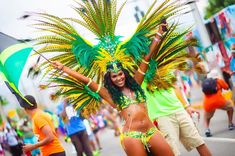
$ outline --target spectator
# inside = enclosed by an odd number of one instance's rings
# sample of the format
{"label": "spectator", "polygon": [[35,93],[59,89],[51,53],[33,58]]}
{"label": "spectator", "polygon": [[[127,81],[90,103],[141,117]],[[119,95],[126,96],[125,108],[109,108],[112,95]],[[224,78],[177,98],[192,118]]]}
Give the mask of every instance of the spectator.
{"label": "spectator", "polygon": [[[23,133],[23,140],[24,144],[33,144],[37,143],[37,139],[33,133],[31,126],[29,124],[28,119],[25,119],[23,124],[20,128],[20,129]],[[41,155],[40,154],[40,150],[38,149],[36,149],[32,151],[31,154],[33,156]]]}
{"label": "spectator", "polygon": [[100,150],[102,149],[100,142],[99,135],[100,128],[98,122],[97,117],[96,116],[92,116],[90,117],[91,125],[91,126],[93,133],[94,134],[96,143]]}
{"label": "spectator", "polygon": [[232,77],[233,89],[232,88],[233,96],[233,102],[235,102],[235,44],[232,44],[231,49],[231,53],[232,55],[230,61],[230,68]]}
{"label": "spectator", "polygon": [[88,135],[91,148],[94,153],[99,152],[99,149],[97,150],[95,145],[94,136],[92,129],[90,125],[89,120],[85,119],[84,118],[83,122],[86,128],[87,133]]}
{"label": "spectator", "polygon": [[115,136],[119,136],[120,134],[119,128],[116,119],[117,121],[117,114],[112,114],[115,113],[113,109],[110,105],[106,104],[103,104],[100,113],[103,115],[107,125],[108,125],[112,128],[114,129],[114,134]]}
{"label": "spectator", "polygon": [[23,154],[22,149],[18,141],[18,137],[17,134],[14,129],[12,129],[8,127],[7,129],[6,127],[6,139],[8,144],[10,148],[10,153],[11,151],[12,156],[21,156]]}
{"label": "spectator", "polygon": [[3,130],[2,126],[1,128],[0,126],[0,156],[4,156],[4,145],[3,147],[5,140],[5,136]]}
{"label": "spectator", "polygon": [[226,82],[222,79],[220,79],[217,71],[216,70],[212,70],[207,76],[207,78],[212,78],[210,79],[215,80],[215,85],[217,86],[213,87],[212,85],[208,86],[211,88],[216,88],[216,91],[213,93],[205,93],[204,91],[204,99],[203,103],[204,109],[204,117],[206,129],[205,134],[208,137],[212,136],[211,132],[209,128],[210,121],[214,114],[216,109],[221,109],[227,111],[228,119],[228,128],[229,130],[233,130],[234,129],[234,125],[232,121],[233,119],[233,106],[231,102],[231,101],[225,99],[222,94],[222,89],[224,89],[228,90],[229,88],[229,87]]}
{"label": "spectator", "polygon": [[19,100],[20,104],[25,110],[29,117],[31,118],[33,126],[33,131],[35,135],[39,137],[39,142],[38,142],[34,144],[26,144],[23,148],[24,152],[27,153],[35,149],[40,148],[41,152],[43,156],[65,156],[65,152],[63,147],[62,147],[60,142],[56,134],[52,119],[50,115],[37,108],[37,104],[36,101],[33,96],[29,95],[25,96],[25,99],[29,100],[28,101],[24,100],[23,99]]}
{"label": "spectator", "polygon": [[[193,113],[199,113],[190,107],[186,98],[182,96],[182,92],[176,85],[175,88],[177,89],[172,88],[157,90],[153,92],[147,91],[146,87],[147,87],[145,82],[141,87],[145,90],[147,102],[148,114],[150,118],[153,122],[157,120],[157,125],[160,130],[165,136],[168,143],[171,147],[173,151],[175,156],[180,155],[179,144],[180,141],[188,151],[190,151],[195,148],[197,149],[198,153],[202,156],[210,156],[211,154],[198,132],[190,116]],[[184,109],[183,103],[186,107]]]}
{"label": "spectator", "polygon": [[64,108],[61,114],[62,118],[66,120],[68,122],[65,122],[65,126],[67,130],[67,135],[70,137],[73,144],[76,150],[77,154],[77,156],[81,156],[83,155],[83,151],[86,155],[87,156],[93,156],[92,151],[90,146],[89,141],[88,135],[86,131],[86,128],[82,120],[77,114],[77,113],[71,105],[67,103],[69,102],[65,98],[64,103]]}

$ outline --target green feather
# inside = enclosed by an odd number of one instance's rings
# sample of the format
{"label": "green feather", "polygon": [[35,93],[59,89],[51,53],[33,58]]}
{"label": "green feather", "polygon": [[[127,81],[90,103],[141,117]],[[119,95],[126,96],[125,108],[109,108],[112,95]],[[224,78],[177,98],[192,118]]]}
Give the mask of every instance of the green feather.
{"label": "green feather", "polygon": [[93,47],[85,42],[83,38],[79,36],[72,35],[70,35],[77,39],[72,42],[72,51],[79,63],[83,66],[90,69],[91,65],[95,59],[98,54],[97,48],[95,47]]}
{"label": "green feather", "polygon": [[90,90],[90,88],[86,86],[84,86],[84,90],[87,91],[85,92],[95,99],[99,101],[101,100],[101,98],[99,94]]}
{"label": "green feather", "polygon": [[135,33],[129,41],[120,48],[122,48],[126,49],[125,54],[130,55],[136,60],[134,61],[138,61],[141,57],[149,52],[149,46],[150,42],[149,38],[144,36],[144,32],[137,32],[139,33]]}
{"label": "green feather", "polygon": [[151,81],[156,74],[156,69],[158,64],[159,63],[153,60],[150,60],[149,67],[149,68],[145,75],[145,79],[146,79],[148,83],[151,82]]}

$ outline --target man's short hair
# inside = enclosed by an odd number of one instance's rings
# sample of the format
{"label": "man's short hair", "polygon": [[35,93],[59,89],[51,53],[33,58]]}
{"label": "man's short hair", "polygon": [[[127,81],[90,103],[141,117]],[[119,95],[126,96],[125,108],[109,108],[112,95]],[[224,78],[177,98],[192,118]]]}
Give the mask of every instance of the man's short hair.
{"label": "man's short hair", "polygon": [[25,109],[30,109],[28,110],[36,109],[37,108],[37,104],[35,98],[34,97],[30,95],[28,95],[24,96],[25,99],[22,98],[20,101],[21,108],[22,107]]}
{"label": "man's short hair", "polygon": [[235,44],[232,44],[231,46],[231,50],[235,50]]}

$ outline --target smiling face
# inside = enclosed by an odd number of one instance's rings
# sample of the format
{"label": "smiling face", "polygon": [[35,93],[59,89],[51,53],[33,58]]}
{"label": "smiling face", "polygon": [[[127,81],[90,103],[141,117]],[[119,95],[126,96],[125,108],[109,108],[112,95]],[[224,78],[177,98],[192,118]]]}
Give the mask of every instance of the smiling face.
{"label": "smiling face", "polygon": [[111,80],[114,84],[115,85],[118,87],[122,88],[123,86],[124,88],[125,82],[125,75],[123,71],[121,70],[120,69],[117,73],[115,72],[111,72],[110,74]]}

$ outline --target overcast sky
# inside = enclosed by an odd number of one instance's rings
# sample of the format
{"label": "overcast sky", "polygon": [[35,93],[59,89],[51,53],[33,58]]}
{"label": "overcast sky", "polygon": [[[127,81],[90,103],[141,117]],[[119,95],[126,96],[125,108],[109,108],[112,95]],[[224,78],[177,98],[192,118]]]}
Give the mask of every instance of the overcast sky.
{"label": "overcast sky", "polygon": [[[29,25],[34,21],[30,20],[19,20],[18,18],[28,12],[45,12],[60,16],[61,17],[70,17],[76,14],[74,12],[70,6],[75,3],[74,2],[73,0],[1,0],[0,3],[0,31],[7,34],[11,35],[17,38],[27,38],[32,36],[33,29]],[[207,0],[199,0],[198,5],[199,10],[203,15],[203,10],[207,4]],[[145,2],[146,6],[151,3],[152,0],[139,0],[128,0],[126,1],[130,3],[134,3],[137,1],[137,3],[141,3]],[[193,18],[187,18],[186,16],[187,21]],[[122,1],[124,0],[118,0],[118,2]],[[163,1],[164,0],[159,0],[159,2]],[[128,19],[130,17],[124,17]]]}

